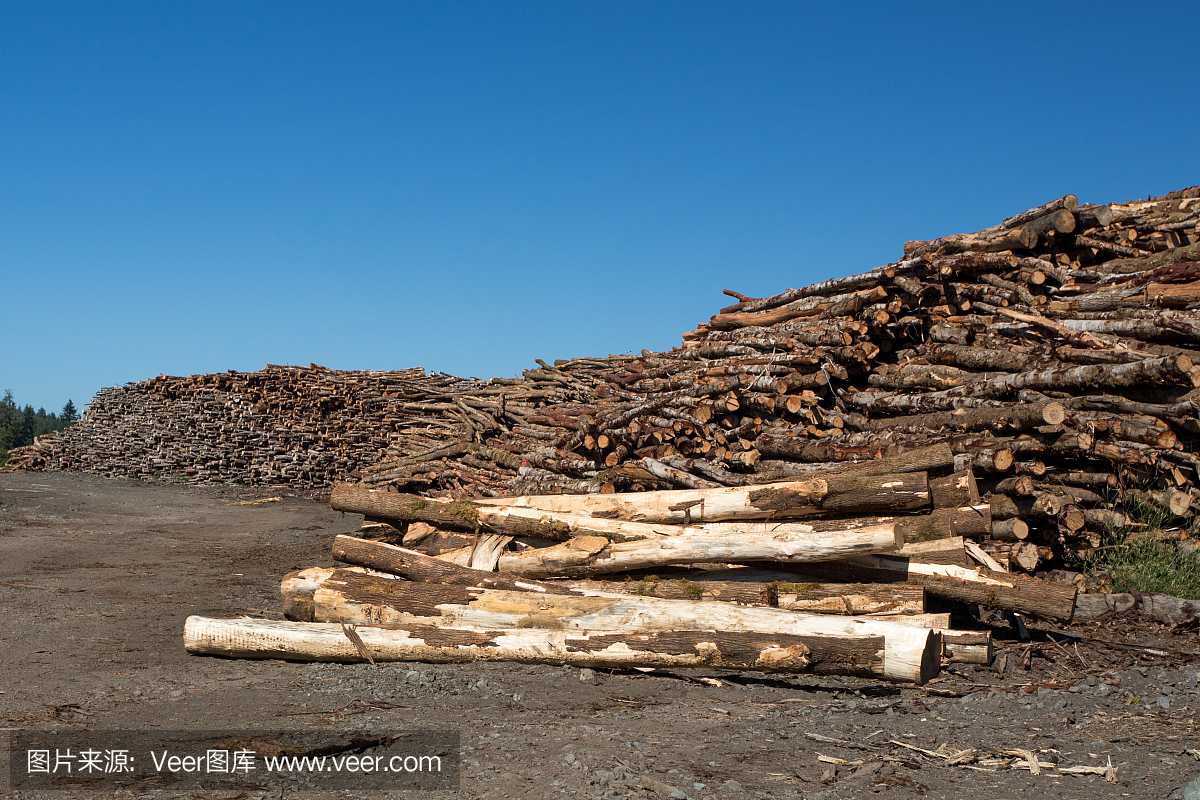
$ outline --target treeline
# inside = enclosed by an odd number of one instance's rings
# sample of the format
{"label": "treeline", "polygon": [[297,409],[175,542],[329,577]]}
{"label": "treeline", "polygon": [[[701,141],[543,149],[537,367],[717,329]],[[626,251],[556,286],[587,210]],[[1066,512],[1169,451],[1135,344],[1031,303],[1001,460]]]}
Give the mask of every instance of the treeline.
{"label": "treeline", "polygon": [[22,408],[18,406],[11,391],[7,391],[0,403],[0,465],[7,459],[8,451],[14,448],[32,444],[35,437],[63,429],[80,417],[72,401],[68,400],[60,414],[48,413],[43,407],[35,410],[29,404]]}

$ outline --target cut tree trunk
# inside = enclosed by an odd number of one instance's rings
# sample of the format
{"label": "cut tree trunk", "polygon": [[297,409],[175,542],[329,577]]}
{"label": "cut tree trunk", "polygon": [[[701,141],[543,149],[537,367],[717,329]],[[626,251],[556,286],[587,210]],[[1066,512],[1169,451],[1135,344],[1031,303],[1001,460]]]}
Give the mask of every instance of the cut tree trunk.
{"label": "cut tree trunk", "polygon": [[989,232],[983,231],[973,234],[959,234],[930,241],[909,241],[904,244],[904,254],[910,256],[936,251],[949,254],[966,252],[989,253],[1018,249],[1030,249],[1037,243],[1038,234],[1027,226]]}
{"label": "cut tree trunk", "polygon": [[952,468],[954,461],[954,454],[949,445],[944,443],[921,448],[910,449],[895,453],[889,453],[882,458],[842,466],[830,471],[828,477],[835,475],[885,475],[890,473],[931,472]]}
{"label": "cut tree trunk", "polygon": [[[1075,212],[1078,208],[1078,198],[1072,193],[1040,206],[1023,212],[1003,220],[998,227],[1002,229],[1009,229],[1019,227],[1030,223],[1059,211]],[[1111,208],[1108,215],[1111,222]]]}
{"label": "cut tree trunk", "polygon": [[367,661],[346,632],[352,630],[374,662],[419,661],[434,663],[470,663],[484,660],[614,669],[706,667],[788,673],[803,672],[881,676],[886,655],[884,636],[819,636],[701,631],[654,631],[646,632],[525,629],[495,630],[438,627],[414,623],[351,628],[335,623],[302,623],[249,619],[221,620],[191,615],[185,623],[184,642],[188,653],[231,657],[344,662]]}
{"label": "cut tree trunk", "polygon": [[[771,519],[818,513],[873,513],[921,508],[929,504],[928,480],[925,473],[867,474],[853,472],[794,481],[754,486],[599,495],[560,495],[496,498],[478,502],[477,507],[526,508],[571,514],[587,514],[593,517],[649,523],[689,524],[709,521]],[[369,505],[367,501],[354,504],[362,507]]]}
{"label": "cut tree trunk", "polygon": [[952,565],[962,567],[973,567],[975,563],[971,558],[966,548],[966,540],[961,537],[950,537],[950,538],[910,543],[905,545],[897,556],[912,563],[944,565]]}
{"label": "cut tree trunk", "polygon": [[942,397],[998,397],[1024,389],[1080,392],[1100,388],[1121,388],[1126,389],[1155,384],[1179,384],[1194,388],[1198,381],[1191,372],[1193,365],[1190,358],[1184,355],[1178,355],[1117,364],[1096,364],[1063,369],[1051,369],[1006,375],[928,394],[927,398]]}
{"label": "cut tree trunk", "polygon": [[1024,521],[1018,518],[993,521],[991,537],[997,541],[1012,542],[1025,540],[1029,534],[1029,527]]}
{"label": "cut tree trunk", "polygon": [[908,559],[883,557],[861,557],[825,564],[807,566],[797,571],[816,580],[827,579],[871,582],[904,580],[924,587],[928,595],[1056,620],[1069,621],[1073,612],[1077,588],[1013,574],[943,565],[917,563]]}
{"label": "cut tree trunk", "polygon": [[336,571],[313,594],[314,619],[321,621],[372,624],[413,623],[454,627],[470,626],[488,629],[535,628],[577,628],[591,630],[712,630],[801,635],[885,635],[885,661],[880,675],[899,680],[917,680],[929,667],[914,657],[916,650],[925,659],[929,628],[872,618],[841,618],[769,608],[722,603],[664,599],[607,592],[590,593],[586,597],[529,593],[418,583]]}
{"label": "cut tree trunk", "polygon": [[776,584],[733,581],[695,581],[666,575],[662,576],[649,576],[636,580],[565,580],[559,582],[576,591],[614,593],[665,599],[726,602],[771,607],[780,607]]}
{"label": "cut tree trunk", "polygon": [[980,496],[972,470],[964,470],[945,477],[930,480],[930,491],[933,504],[935,508],[955,508],[979,504]]}
{"label": "cut tree trunk", "polygon": [[991,520],[990,507],[985,502],[956,508],[935,508],[913,515],[884,515],[865,517],[839,517],[817,518],[800,521],[735,521],[711,522],[695,526],[674,526],[662,529],[676,533],[703,531],[715,536],[725,536],[732,540],[745,535],[796,535],[836,531],[845,531],[894,523],[905,543],[919,542],[956,536],[979,537],[989,535]]}
{"label": "cut tree trunk", "polygon": [[[775,586],[779,607],[795,611],[844,615],[900,615],[925,613],[925,595],[923,587],[904,584],[851,584],[805,583],[781,581],[765,585]],[[763,584],[750,583],[755,586]]]}
{"label": "cut tree trunk", "polygon": [[872,430],[890,430],[923,432],[944,429],[968,431],[991,430],[998,432],[1027,430],[1044,425],[1062,423],[1065,417],[1063,404],[1051,401],[1037,404],[1023,404],[1000,408],[960,408],[952,410],[897,418],[890,417],[873,419],[870,424]]}
{"label": "cut tree trunk", "polygon": [[975,538],[986,537],[992,533],[993,524],[991,507],[983,502],[956,508],[938,508],[924,515],[905,517],[898,517],[894,519],[897,528],[903,536],[906,543],[936,540],[955,536]]}
{"label": "cut tree trunk", "polygon": [[990,631],[975,632],[961,631],[943,632],[944,648],[944,655],[948,661],[958,663],[969,663],[989,665],[993,659],[992,636]]}
{"label": "cut tree trunk", "polygon": [[1077,599],[1076,610],[1076,619],[1093,619],[1099,617],[1106,617],[1127,612],[1141,613],[1168,625],[1177,626],[1194,621],[1200,614],[1200,601],[1184,599],[1160,593],[1144,593],[1134,594],[1121,593],[1117,594],[1080,594]]}
{"label": "cut tree trunk", "polygon": [[[571,495],[517,498],[521,505],[486,505],[461,501],[449,504],[426,501],[390,492],[337,492],[335,508],[348,511],[366,507],[402,515],[458,519],[457,525],[472,517],[481,530],[491,534],[561,541],[572,537],[597,536],[617,542],[658,539],[674,535],[705,533],[703,525],[690,525],[712,519],[761,519],[854,511],[904,510],[928,502],[927,482],[923,473],[894,476],[846,477],[837,480],[813,479],[806,482],[748,487],[605,495]],[[801,505],[815,496],[821,496],[820,506]],[[551,510],[531,506],[536,502],[559,508]],[[656,517],[672,517],[676,519],[654,522]],[[454,508],[454,514],[443,511],[445,507]]]}
{"label": "cut tree trunk", "polygon": [[749,560],[769,560],[787,563],[836,560],[858,554],[895,552],[903,542],[893,523],[865,528],[793,534],[748,534],[735,538],[698,529],[696,533],[684,533],[652,540],[612,543],[600,537],[580,537],[552,547],[531,549],[502,556],[497,567],[502,572],[516,573],[529,577],[582,577],[640,569],[652,569],[674,564],[703,563],[725,563]]}
{"label": "cut tree trunk", "polygon": [[404,548],[338,534],[333,543],[332,556],[338,561],[402,577],[411,581],[556,594],[574,594],[572,590],[560,582],[540,582],[461,566]]}

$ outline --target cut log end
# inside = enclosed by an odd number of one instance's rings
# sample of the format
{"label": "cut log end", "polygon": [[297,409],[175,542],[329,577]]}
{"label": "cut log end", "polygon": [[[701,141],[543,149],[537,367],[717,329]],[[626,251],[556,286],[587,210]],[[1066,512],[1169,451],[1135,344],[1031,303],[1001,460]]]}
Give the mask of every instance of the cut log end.
{"label": "cut log end", "polygon": [[1049,402],[1043,408],[1042,413],[1042,417],[1046,424],[1053,425],[1061,424],[1066,418],[1066,409],[1061,403],[1055,402]]}

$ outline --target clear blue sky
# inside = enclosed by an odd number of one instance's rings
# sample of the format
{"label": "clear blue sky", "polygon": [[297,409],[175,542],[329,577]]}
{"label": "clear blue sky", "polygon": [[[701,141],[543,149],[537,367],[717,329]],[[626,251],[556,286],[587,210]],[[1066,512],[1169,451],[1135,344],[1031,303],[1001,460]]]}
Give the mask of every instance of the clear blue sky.
{"label": "clear blue sky", "polygon": [[70,397],[81,407],[99,388],[158,375],[258,369],[269,362],[384,369],[418,366],[469,376],[514,375],[534,360],[668,348],[727,301],[720,289],[764,295],[897,260],[904,240],[975,230],[1070,191],[1093,203],[1131,199],[1200,183],[1200,81],[1195,38],[1200,22],[1197,3],[723,3],[565,2],[123,3],[0,3],[0,391],[55,412]]}

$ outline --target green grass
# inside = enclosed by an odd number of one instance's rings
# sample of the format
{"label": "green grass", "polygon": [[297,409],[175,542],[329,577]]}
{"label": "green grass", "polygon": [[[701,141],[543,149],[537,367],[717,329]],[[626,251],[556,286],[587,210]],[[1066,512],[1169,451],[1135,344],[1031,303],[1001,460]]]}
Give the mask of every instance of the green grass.
{"label": "green grass", "polygon": [[1187,599],[1200,599],[1200,553],[1182,554],[1174,543],[1141,538],[1128,541],[1114,538],[1112,543],[1101,548],[1095,556],[1085,560],[1083,569],[1103,585],[1107,576],[1114,592],[1157,592]]}
{"label": "green grass", "polygon": [[1144,535],[1150,531],[1178,527],[1180,521],[1156,506],[1135,501],[1120,510],[1135,524],[1110,530],[1104,534],[1101,547],[1092,555],[1081,559],[1075,566],[1090,577],[1089,583],[1097,584],[1112,592],[1150,592],[1167,594],[1187,599],[1200,599],[1200,552],[1183,553],[1175,541],[1159,541]]}

